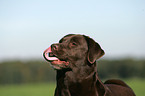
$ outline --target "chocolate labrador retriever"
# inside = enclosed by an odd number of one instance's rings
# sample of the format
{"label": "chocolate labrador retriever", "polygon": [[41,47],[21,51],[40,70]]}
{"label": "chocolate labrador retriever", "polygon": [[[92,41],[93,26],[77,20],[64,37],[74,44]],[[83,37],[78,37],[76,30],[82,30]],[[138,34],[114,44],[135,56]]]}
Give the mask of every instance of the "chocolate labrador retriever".
{"label": "chocolate labrador retriever", "polygon": [[65,36],[58,42],[60,43],[52,44],[49,48],[44,51],[44,57],[47,61],[51,62],[52,67],[57,70],[57,78],[56,76],[57,82],[57,86],[55,92],[55,96],[135,96],[135,95],[131,88],[126,84],[123,81],[119,80],[111,79],[113,80],[108,80],[104,83],[102,83],[98,76],[97,71],[97,67],[96,60],[103,56],[105,52],[101,49],[100,45],[90,38],[88,36],[82,35],[81,35],[70,34]]}

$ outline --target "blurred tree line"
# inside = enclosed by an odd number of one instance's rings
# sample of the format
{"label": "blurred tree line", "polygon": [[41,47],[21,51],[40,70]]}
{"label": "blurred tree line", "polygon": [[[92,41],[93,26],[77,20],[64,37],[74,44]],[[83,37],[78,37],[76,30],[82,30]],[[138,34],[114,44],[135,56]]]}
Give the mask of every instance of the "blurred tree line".
{"label": "blurred tree line", "polygon": [[[37,61],[17,61],[1,62],[0,65],[0,84],[19,84],[24,83],[41,82],[51,82],[55,81],[55,77],[56,75],[55,70],[53,70],[49,64],[49,63],[43,60],[39,60]],[[98,61],[98,72],[99,76],[103,79],[110,78],[145,78],[145,60],[124,59],[113,60],[110,60],[104,59],[106,60],[102,60]]]}

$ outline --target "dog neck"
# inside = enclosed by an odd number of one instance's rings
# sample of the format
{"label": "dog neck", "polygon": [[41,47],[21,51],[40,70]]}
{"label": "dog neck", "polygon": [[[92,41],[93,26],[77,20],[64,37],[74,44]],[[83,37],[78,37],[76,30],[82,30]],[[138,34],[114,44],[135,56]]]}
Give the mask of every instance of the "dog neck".
{"label": "dog neck", "polygon": [[[62,93],[66,93],[68,94],[67,96],[91,96],[90,94],[93,94],[92,96],[94,96],[94,95],[95,94],[96,94],[95,96],[96,96],[97,96],[98,92],[96,92],[97,89],[96,85],[98,81],[100,85],[100,80],[98,78],[96,62],[92,65],[88,66],[89,65],[85,66],[81,66],[84,68],[78,69],[78,67],[75,68],[71,70],[66,70],[68,69],[62,70],[58,70],[57,73],[57,86],[55,94],[60,94],[62,95],[54,95],[57,96],[66,96]],[[74,91],[74,89],[77,90],[79,91]],[[88,71],[85,71],[86,70]]]}

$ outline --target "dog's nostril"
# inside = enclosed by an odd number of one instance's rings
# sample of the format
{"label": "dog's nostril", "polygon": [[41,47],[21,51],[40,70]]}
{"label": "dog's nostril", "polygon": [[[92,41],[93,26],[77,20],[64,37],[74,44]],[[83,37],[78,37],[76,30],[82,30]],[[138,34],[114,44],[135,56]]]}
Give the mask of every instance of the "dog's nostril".
{"label": "dog's nostril", "polygon": [[52,45],[53,50],[58,50],[58,45]]}

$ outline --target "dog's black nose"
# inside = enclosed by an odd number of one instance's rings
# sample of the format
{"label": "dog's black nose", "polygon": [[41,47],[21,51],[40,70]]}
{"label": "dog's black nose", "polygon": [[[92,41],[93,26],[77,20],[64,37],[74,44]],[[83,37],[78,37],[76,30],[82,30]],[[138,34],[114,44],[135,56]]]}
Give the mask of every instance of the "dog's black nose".
{"label": "dog's black nose", "polygon": [[52,44],[51,47],[53,50],[57,51],[58,49],[58,45],[56,44]]}

